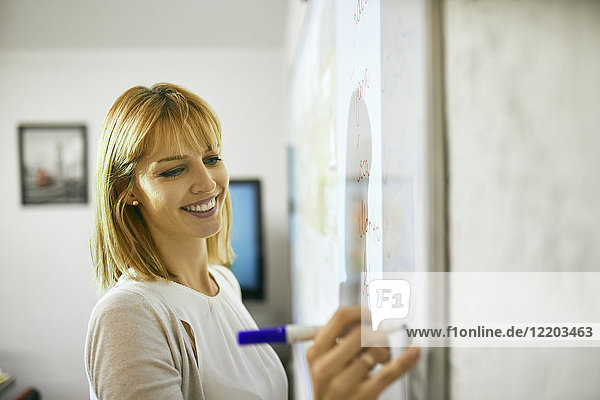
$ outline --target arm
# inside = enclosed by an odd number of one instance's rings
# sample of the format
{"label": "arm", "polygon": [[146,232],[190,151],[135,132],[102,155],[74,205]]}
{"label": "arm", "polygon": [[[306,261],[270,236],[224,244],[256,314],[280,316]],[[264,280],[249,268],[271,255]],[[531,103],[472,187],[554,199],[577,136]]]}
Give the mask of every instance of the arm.
{"label": "arm", "polygon": [[117,399],[121,400],[136,399],[183,399],[181,388],[182,377],[176,366],[177,354],[173,354],[169,342],[168,326],[144,297],[134,292],[122,291],[110,295],[99,303],[93,311],[88,328],[86,347],[86,368],[91,387],[99,399],[104,400]]}

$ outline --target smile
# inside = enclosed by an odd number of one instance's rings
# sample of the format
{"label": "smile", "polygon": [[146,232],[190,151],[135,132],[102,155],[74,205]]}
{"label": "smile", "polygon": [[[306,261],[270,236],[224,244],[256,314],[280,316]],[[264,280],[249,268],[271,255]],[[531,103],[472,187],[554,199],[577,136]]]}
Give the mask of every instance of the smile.
{"label": "smile", "polygon": [[210,199],[205,200],[185,206],[181,207],[181,209],[194,216],[199,217],[207,217],[212,215],[216,212],[217,206],[216,208],[217,203],[216,200],[217,196]]}

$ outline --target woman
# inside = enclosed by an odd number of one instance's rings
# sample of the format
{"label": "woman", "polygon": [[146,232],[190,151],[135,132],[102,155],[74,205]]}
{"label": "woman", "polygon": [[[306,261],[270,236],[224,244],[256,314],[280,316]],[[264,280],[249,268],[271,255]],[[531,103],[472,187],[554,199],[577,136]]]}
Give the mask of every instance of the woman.
{"label": "woman", "polygon": [[[209,105],[197,96],[178,86],[162,83],[149,88],[139,86],[129,89],[117,99],[106,116],[99,139],[95,207],[95,226],[92,249],[96,277],[101,287],[110,289],[98,302],[91,314],[86,345],[86,366],[92,399],[280,399],[287,398],[287,382],[282,365],[270,345],[239,347],[235,341],[238,330],[254,329],[256,325],[242,303],[239,284],[225,265],[231,264],[233,255],[230,245],[231,206],[228,190],[229,175],[221,156],[221,135],[219,119]],[[415,363],[419,356],[418,349],[405,352],[399,359],[388,362],[378,374],[369,378],[369,372],[376,362],[387,362],[388,352],[381,348],[361,349],[359,328],[347,331],[360,323],[360,308],[339,309],[317,336],[307,354],[315,398],[322,399],[372,398]]]}

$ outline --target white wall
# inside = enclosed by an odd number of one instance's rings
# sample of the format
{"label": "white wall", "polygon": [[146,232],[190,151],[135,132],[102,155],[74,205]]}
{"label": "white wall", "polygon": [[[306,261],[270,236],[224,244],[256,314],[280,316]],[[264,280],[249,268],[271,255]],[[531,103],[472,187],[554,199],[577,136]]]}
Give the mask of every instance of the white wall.
{"label": "white wall", "polygon": [[305,23],[305,17],[308,10],[308,3],[304,1],[294,0],[287,0],[287,11],[285,27],[284,43],[283,47],[285,68],[291,73],[294,67],[298,51],[304,40],[303,33]]}
{"label": "white wall", "polygon": [[[600,209],[598,201],[600,194],[600,112],[600,1],[474,1],[445,1],[445,63],[449,190],[450,264],[451,271],[600,271]],[[600,348],[498,348],[466,349],[452,348],[450,352],[451,399],[597,399],[600,395]]]}
{"label": "white wall", "polygon": [[259,324],[271,324],[289,320],[289,278],[287,256],[286,164],[285,151],[287,136],[284,119],[283,58],[281,49],[248,49],[240,50],[112,50],[94,51],[62,50],[0,51],[0,155],[6,180],[2,186],[0,238],[0,366],[18,377],[19,388],[31,385],[40,389],[45,399],[81,399],[87,396],[87,384],[83,363],[83,348],[89,313],[97,298],[91,279],[91,263],[89,253],[89,235],[92,217],[90,205],[22,207],[20,201],[17,125],[22,122],[83,122],[88,126],[89,175],[91,196],[97,133],[105,113],[118,95],[131,86],[166,81],[183,85],[207,100],[216,110],[222,120],[224,140],[224,156],[232,177],[257,177],[262,179],[268,286],[268,300],[263,304],[251,304],[250,308]]}

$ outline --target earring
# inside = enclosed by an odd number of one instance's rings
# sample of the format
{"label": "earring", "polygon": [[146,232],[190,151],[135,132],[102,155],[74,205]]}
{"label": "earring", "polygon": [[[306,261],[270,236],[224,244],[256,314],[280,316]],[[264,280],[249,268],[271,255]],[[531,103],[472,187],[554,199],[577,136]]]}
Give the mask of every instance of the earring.
{"label": "earring", "polygon": [[133,200],[132,203],[133,206],[138,206],[139,204],[140,203],[136,200]]}

